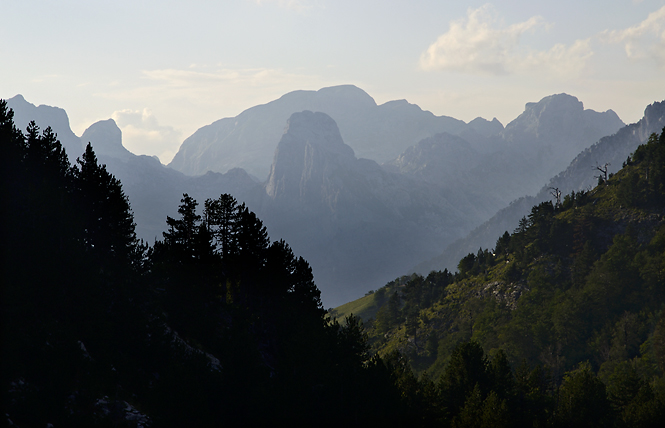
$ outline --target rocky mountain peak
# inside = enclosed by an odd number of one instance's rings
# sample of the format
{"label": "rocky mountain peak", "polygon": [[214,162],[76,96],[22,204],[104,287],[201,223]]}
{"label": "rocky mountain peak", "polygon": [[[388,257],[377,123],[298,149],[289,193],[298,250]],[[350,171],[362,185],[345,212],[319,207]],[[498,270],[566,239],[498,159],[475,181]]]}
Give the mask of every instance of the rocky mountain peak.
{"label": "rocky mountain peak", "polygon": [[11,101],[15,103],[22,103],[29,104],[21,94],[18,94],[8,100],[9,101]]}
{"label": "rocky mountain peak", "polygon": [[64,109],[45,105],[41,105],[37,106],[25,100],[26,99],[20,94],[6,100],[9,108],[14,111],[14,122],[18,128],[24,131],[32,119],[43,131],[46,127],[50,126],[55,133],[65,149],[70,161],[76,159],[83,151],[80,139],[73,132],[70,127],[69,119]]}
{"label": "rocky mountain peak", "polygon": [[267,194],[272,198],[284,198],[289,201],[302,200],[318,194],[327,176],[341,165],[349,164],[355,160],[353,149],[344,143],[336,123],[331,117],[324,113],[318,112],[304,111],[291,115],[284,133],[275,151],[274,158],[266,188]]}
{"label": "rocky mountain peak", "polygon": [[185,140],[169,166],[188,175],[200,175],[209,170],[223,172],[235,167],[242,167],[252,175],[263,179],[268,176],[276,143],[281,137],[285,123],[293,113],[305,110],[323,112],[335,120],[345,143],[352,147],[356,156],[380,162],[385,162],[396,157],[408,147],[423,139],[441,132],[457,134],[467,127],[464,122],[447,116],[437,116],[403,100],[377,105],[374,99],[363,90],[353,85],[343,85],[319,89],[318,91],[301,90],[288,93],[276,100],[249,108],[235,117],[222,119],[201,128]]}
{"label": "rocky mountain peak", "polygon": [[525,104],[525,111],[507,125],[503,133],[504,139],[508,141],[515,141],[526,138],[547,138],[547,134],[554,135],[560,134],[562,130],[578,130],[581,124],[582,114],[584,110],[583,105],[576,97],[565,94],[556,94],[544,98],[536,103],[532,102]]}
{"label": "rocky mountain peak", "polygon": [[665,127],[665,100],[660,102],[655,102],[647,106],[645,109],[643,121],[644,121],[644,130],[640,136],[642,140],[646,140],[651,132],[658,132]]}
{"label": "rocky mountain peak", "polygon": [[576,97],[565,94],[557,94],[546,97],[535,103],[527,103],[524,112],[506,126],[500,135],[504,146],[519,151],[529,150],[542,151],[541,155],[547,157],[551,160],[558,158],[567,162],[578,153],[602,137],[613,133],[625,125],[611,109],[605,112],[598,112],[584,108],[583,104]]}
{"label": "rocky mountain peak", "polygon": [[117,158],[125,159],[134,155],[122,145],[122,133],[116,123],[113,119],[109,119],[96,122],[85,130],[81,137],[83,144],[91,143],[93,148],[97,155],[105,155]]}

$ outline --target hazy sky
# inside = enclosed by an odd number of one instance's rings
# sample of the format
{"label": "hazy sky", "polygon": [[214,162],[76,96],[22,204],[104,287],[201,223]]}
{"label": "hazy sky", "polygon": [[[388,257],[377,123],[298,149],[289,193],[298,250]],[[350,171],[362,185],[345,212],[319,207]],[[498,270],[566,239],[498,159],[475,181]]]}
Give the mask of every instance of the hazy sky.
{"label": "hazy sky", "polygon": [[467,121],[479,116],[489,119],[496,117],[505,125],[523,111],[524,104],[554,93],[565,92],[578,97],[589,108],[601,111],[613,108],[627,124],[639,120],[647,103],[665,99],[665,1],[595,0],[543,2],[531,0],[482,1],[244,0],[204,1],[79,0],[0,0],[0,99],[23,94],[29,102],[63,107],[68,113],[72,128],[78,136],[95,121],[113,117],[121,128],[125,145],[135,153],[158,155],[164,163],[170,161],[183,139],[200,127],[297,89],[312,89],[341,84],[355,84],[369,93],[379,104],[394,99],[405,99],[439,115],[447,115]]}

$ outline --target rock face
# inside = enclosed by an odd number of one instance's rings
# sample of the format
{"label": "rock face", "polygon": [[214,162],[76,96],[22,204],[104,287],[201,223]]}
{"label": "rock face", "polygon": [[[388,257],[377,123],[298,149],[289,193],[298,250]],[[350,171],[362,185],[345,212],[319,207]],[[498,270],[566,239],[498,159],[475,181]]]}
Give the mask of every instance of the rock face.
{"label": "rock face", "polygon": [[[608,173],[616,173],[630,154],[634,152],[640,144],[644,144],[652,133],[661,133],[665,123],[665,101],[653,103],[646,107],[643,118],[639,122],[623,127],[614,134],[603,137],[596,143],[582,151],[575,157],[568,167],[550,180],[547,187],[557,187],[566,193],[587,189],[590,186],[595,186],[597,182],[595,166],[609,163]],[[547,193],[545,188],[538,195],[546,198]]]}
{"label": "rock face", "polygon": [[14,113],[14,121],[17,127],[25,132],[29,122],[33,120],[43,130],[49,126],[53,129],[65,149],[71,163],[83,153],[83,147],[79,138],[71,130],[68,117],[65,111],[61,108],[44,105],[36,106],[26,101],[23,96],[19,94],[12,98],[6,100],[9,108],[13,109]]}
{"label": "rock face", "polygon": [[285,121],[294,113],[306,110],[323,112],[331,116],[338,125],[343,139],[355,152],[357,156],[383,162],[398,156],[404,149],[422,139],[440,132],[458,133],[465,128],[464,122],[445,116],[437,116],[403,100],[378,105],[367,93],[352,85],[344,85],[313,91],[297,91],[289,93],[272,102],[250,108],[234,118],[225,118],[201,128],[185,140],[169,166],[188,175],[199,175],[209,171],[224,172],[235,167],[240,167],[262,180],[269,174],[274,149],[281,136]]}
{"label": "rock face", "polygon": [[131,152],[124,147],[122,143],[122,133],[113,119],[98,121],[85,130],[80,139],[84,145],[91,143],[93,149],[97,155],[104,155],[122,159],[127,159],[134,156]]}
{"label": "rock face", "polygon": [[292,115],[288,122],[284,135],[275,151],[274,158],[266,188],[266,192],[270,198],[284,204],[292,204],[306,202],[311,204],[323,202],[320,198],[328,185],[328,181],[340,167],[348,167],[355,159],[353,150],[343,142],[335,121],[326,114],[318,112],[306,111]]}

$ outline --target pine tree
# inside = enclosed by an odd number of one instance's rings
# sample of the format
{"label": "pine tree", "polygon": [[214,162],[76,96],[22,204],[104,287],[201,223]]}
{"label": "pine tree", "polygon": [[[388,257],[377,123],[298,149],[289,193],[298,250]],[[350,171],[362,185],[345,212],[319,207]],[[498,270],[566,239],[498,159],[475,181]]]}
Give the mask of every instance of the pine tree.
{"label": "pine tree", "polygon": [[168,216],[166,221],[169,228],[167,232],[163,232],[164,239],[164,243],[175,256],[178,261],[186,263],[196,259],[197,236],[199,229],[199,224],[201,220],[201,216],[196,213],[196,208],[199,204],[191,197],[185,193],[181,201],[178,211],[181,217],[179,219],[175,219]]}
{"label": "pine tree", "polygon": [[78,167],[74,169],[77,195],[80,206],[84,232],[83,240],[87,249],[94,254],[98,260],[117,259],[129,261],[137,244],[134,221],[128,199],[123,190],[120,181],[107,171],[105,165],[100,165],[90,143],[88,143],[82,158],[77,159]]}
{"label": "pine tree", "polygon": [[223,259],[228,257],[229,255],[237,253],[238,249],[237,234],[238,223],[241,210],[244,210],[244,205],[239,205],[234,197],[228,194],[222,194],[217,200],[209,199],[205,201],[204,215],[204,219],[214,238],[216,246]]}

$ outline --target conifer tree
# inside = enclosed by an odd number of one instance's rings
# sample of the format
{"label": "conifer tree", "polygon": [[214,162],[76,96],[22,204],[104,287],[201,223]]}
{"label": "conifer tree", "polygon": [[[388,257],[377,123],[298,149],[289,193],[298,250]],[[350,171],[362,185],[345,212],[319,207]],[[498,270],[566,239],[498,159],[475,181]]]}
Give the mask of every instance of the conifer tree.
{"label": "conifer tree", "polygon": [[88,143],[84,153],[81,158],[77,159],[77,166],[74,171],[78,201],[82,208],[83,238],[86,248],[94,254],[100,261],[109,258],[114,258],[129,261],[137,244],[134,221],[128,199],[124,193],[120,181],[107,171],[105,165],[100,165],[90,143]]}
{"label": "conifer tree", "polygon": [[216,246],[223,259],[237,252],[238,248],[237,236],[238,230],[238,224],[241,210],[244,210],[244,205],[239,205],[234,197],[228,194],[222,194],[217,200],[209,199],[205,201],[204,219],[215,241]]}
{"label": "conifer tree", "polygon": [[199,204],[191,197],[185,193],[181,201],[178,211],[181,217],[179,219],[175,219],[168,216],[166,222],[169,228],[167,232],[163,232],[164,240],[165,245],[176,255],[177,260],[185,263],[190,262],[196,259],[197,236],[199,229],[199,224],[201,220],[201,216],[196,213],[196,208]]}

